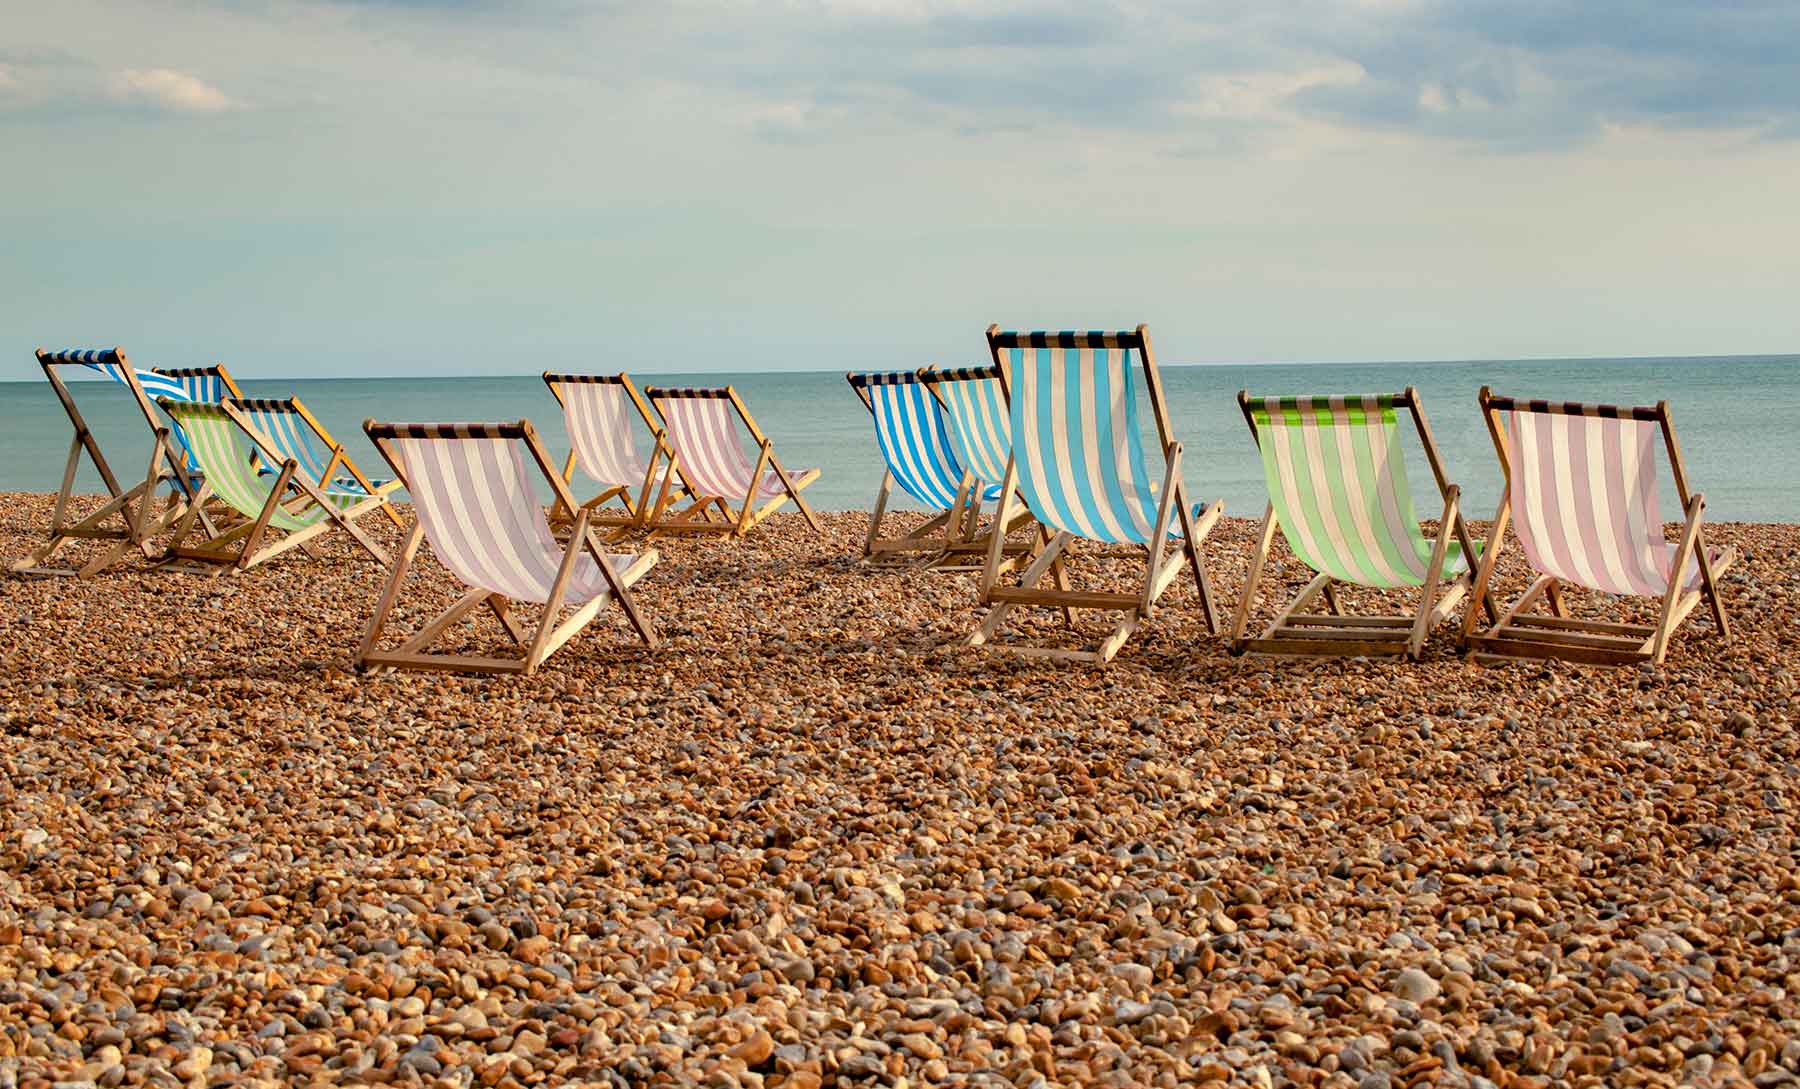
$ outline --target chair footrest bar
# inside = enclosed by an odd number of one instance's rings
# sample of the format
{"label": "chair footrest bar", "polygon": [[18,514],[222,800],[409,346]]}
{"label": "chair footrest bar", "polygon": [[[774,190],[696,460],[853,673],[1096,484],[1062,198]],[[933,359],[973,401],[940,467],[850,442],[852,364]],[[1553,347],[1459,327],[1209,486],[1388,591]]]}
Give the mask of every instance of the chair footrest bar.
{"label": "chair footrest bar", "polygon": [[1141,605],[1141,595],[1108,592],[1047,590],[1012,587],[994,587],[988,592],[989,601],[1052,607],[1081,608],[1135,612]]}

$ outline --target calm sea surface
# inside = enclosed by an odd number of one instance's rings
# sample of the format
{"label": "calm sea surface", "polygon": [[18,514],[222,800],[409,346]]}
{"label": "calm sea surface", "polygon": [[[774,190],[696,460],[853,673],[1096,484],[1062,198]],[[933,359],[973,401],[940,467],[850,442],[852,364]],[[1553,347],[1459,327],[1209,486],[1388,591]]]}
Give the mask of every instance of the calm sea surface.
{"label": "calm sea surface", "polygon": [[[1240,387],[1261,395],[1363,393],[1418,387],[1450,476],[1464,487],[1465,509],[1477,517],[1490,517],[1499,497],[1501,475],[1475,400],[1481,384],[1514,396],[1634,404],[1670,401],[1691,479],[1707,496],[1709,521],[1800,521],[1800,356],[1605,360],[1342,364],[1266,364],[1161,368],[1176,433],[1184,445],[1184,474],[1195,500],[1224,497],[1228,514],[1259,518],[1266,501],[1259,459],[1234,398]],[[643,375],[639,383],[735,385],[789,469],[822,467],[824,476],[805,493],[818,510],[869,509],[883,470],[867,414],[839,372]],[[568,450],[559,409],[539,378],[534,377],[239,380],[248,396],[299,396],[372,476],[392,475],[359,430],[363,418],[410,421],[533,420],[559,462]],[[59,484],[70,437],[69,424],[33,363],[24,364],[29,380],[0,382],[0,490],[49,492]],[[103,379],[70,384],[121,480],[142,475],[148,434],[123,388]],[[1409,439],[1408,465],[1417,496],[1430,492],[1429,475],[1416,444]],[[83,491],[100,491],[98,478],[84,463]],[[1436,500],[1419,499],[1420,516],[1435,517]],[[584,496],[595,490],[577,474],[577,491]],[[1665,518],[1677,511],[1665,488]]]}

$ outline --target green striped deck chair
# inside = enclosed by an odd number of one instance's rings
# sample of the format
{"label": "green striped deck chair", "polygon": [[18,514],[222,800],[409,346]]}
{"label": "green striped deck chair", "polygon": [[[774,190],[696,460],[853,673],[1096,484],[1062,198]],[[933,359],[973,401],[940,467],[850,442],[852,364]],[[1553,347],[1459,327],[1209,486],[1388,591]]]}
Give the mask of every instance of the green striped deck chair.
{"label": "green striped deck chair", "polygon": [[[214,364],[202,367],[160,369],[155,373],[180,382],[194,393],[190,400],[213,402],[233,398],[260,434],[272,443],[277,454],[297,461],[299,475],[306,476],[328,492],[344,495],[389,495],[400,487],[398,480],[371,479],[297,397],[278,399],[247,398],[223,364]],[[390,501],[380,508],[396,528],[405,524]],[[267,474],[279,473],[280,461],[271,462],[258,458],[258,471]]]}
{"label": "green striped deck chair", "polygon": [[[995,365],[1004,369],[1011,431],[1009,460],[1001,492],[998,524],[1007,525],[1016,494],[1052,537],[1011,587],[997,584],[1003,553],[1001,536],[993,533],[981,586],[989,610],[968,642],[1017,653],[1097,663],[1109,661],[1142,622],[1151,616],[1159,597],[1186,571],[1192,574],[1208,632],[1218,631],[1211,589],[1200,555],[1201,543],[1222,515],[1222,500],[1203,509],[1190,502],[1181,472],[1182,445],[1174,440],[1146,327],[1124,332],[1003,332],[991,325],[987,335]],[[1117,624],[1095,644],[1078,650],[992,642],[1010,611],[1021,606],[1061,609],[1066,620],[1078,609],[1118,615]],[[1125,550],[1142,569],[1132,592],[1073,590],[1058,565],[1076,539]],[[1144,451],[1137,406],[1140,373],[1156,425],[1157,449],[1150,456]]]}
{"label": "green striped deck chair", "polygon": [[[1260,453],[1270,499],[1232,632],[1232,651],[1292,655],[1420,655],[1427,635],[1467,596],[1471,580],[1469,557],[1478,554],[1460,515],[1460,489],[1447,480],[1415,389],[1400,393],[1359,396],[1253,397],[1242,391],[1237,397]],[[1316,574],[1257,639],[1246,638],[1246,628],[1278,530],[1294,555]],[[1407,478],[1398,417],[1403,410],[1415,427],[1442,500],[1441,522],[1433,538],[1422,533]],[[1417,608],[1409,615],[1344,615],[1335,588],[1337,584],[1420,593]],[[1307,611],[1319,599],[1325,604],[1325,612]]]}
{"label": "green striped deck chair", "polygon": [[[165,554],[164,568],[214,574],[247,569],[309,542],[333,528],[341,528],[379,563],[387,564],[387,554],[354,521],[386,504],[386,495],[328,491],[299,470],[299,465],[254,424],[248,411],[258,403],[228,398],[216,404],[183,403],[160,397],[157,403],[183,430],[204,476],[200,498],[217,497],[243,518],[239,523],[222,529],[199,547],[184,544],[200,507],[196,503],[176,528],[174,541]],[[278,540],[267,540],[271,530],[284,533]],[[273,474],[261,470],[264,465],[279,467]]]}

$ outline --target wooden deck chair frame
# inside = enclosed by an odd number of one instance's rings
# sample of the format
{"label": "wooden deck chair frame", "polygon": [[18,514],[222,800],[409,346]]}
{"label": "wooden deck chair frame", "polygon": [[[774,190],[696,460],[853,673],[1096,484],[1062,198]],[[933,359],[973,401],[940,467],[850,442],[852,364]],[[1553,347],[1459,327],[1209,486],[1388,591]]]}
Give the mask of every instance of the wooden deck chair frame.
{"label": "wooden deck chair frame", "polygon": [[[952,548],[962,543],[961,531],[972,492],[979,502],[979,485],[967,470],[962,474],[951,504],[911,530],[894,537],[882,537],[880,533],[892,487],[896,482],[895,473],[884,457],[884,469],[872,511],[861,561],[867,565],[915,568],[936,568],[949,558]],[[887,378],[878,372],[846,372],[846,378],[860,401],[873,417],[876,409],[867,388],[869,378]],[[943,405],[926,385],[926,391],[941,412]],[[904,372],[923,385],[922,372]]]}
{"label": "wooden deck chair frame", "polygon": [[[219,529],[201,546],[183,544],[197,526],[197,517],[213,485],[203,477],[198,503],[189,504],[157,569],[215,576],[259,566],[294,548],[309,546],[314,539],[338,527],[379,564],[388,564],[387,552],[356,523],[356,519],[388,504],[386,493],[373,494],[345,508],[331,502],[324,489],[299,472],[296,460],[284,454],[250,419],[245,409],[261,405],[259,401],[228,398],[215,405],[177,404],[165,398],[158,400],[164,410],[215,412],[236,427],[249,441],[254,454],[276,470],[263,507],[253,515],[239,509],[237,523]],[[316,506],[325,512],[320,520],[297,530],[281,531],[271,524],[278,510],[294,516]]]}
{"label": "wooden deck chair frame", "polygon": [[[292,415],[303,424],[328,455],[324,469],[314,483],[327,490],[340,472],[352,479],[369,495],[386,497],[399,488],[398,479],[377,486],[355,462],[346,449],[306,407],[298,397],[278,399],[246,398],[223,363],[200,367],[180,368],[157,368],[157,373],[173,378],[207,377],[219,380],[227,397],[248,404],[267,406]],[[403,527],[404,522],[391,500],[382,502],[381,511],[396,527]],[[279,471],[279,461],[269,464],[270,471]]]}
{"label": "wooden deck chair frame", "polygon": [[[375,649],[396,604],[403,583],[425,537],[424,524],[416,518],[397,557],[353,662],[359,671],[382,667],[412,670],[533,675],[544,661],[596,618],[609,601],[616,600],[645,646],[655,649],[659,640],[651,623],[638,608],[633,587],[660,559],[655,549],[646,549],[621,573],[608,564],[591,527],[592,510],[578,506],[529,420],[496,424],[469,423],[380,423],[368,418],[363,429],[401,481],[407,472],[390,443],[400,437],[431,439],[493,438],[522,441],[557,499],[566,509],[577,510],[562,562],[537,626],[528,632],[513,613],[510,598],[476,586],[390,651]],[[485,605],[515,644],[526,649],[522,659],[429,653],[427,648],[469,613]],[[598,595],[558,622],[561,606],[578,558],[584,550],[594,559],[611,592]]]}
{"label": "wooden deck chair frame", "polygon": [[[985,485],[1000,486],[1004,481],[985,481],[973,476],[959,524],[953,523],[944,555],[936,564],[942,570],[984,572],[992,534],[996,532],[999,497],[995,496],[995,517],[984,532],[981,522]],[[1016,505],[1011,522],[1001,531],[1003,556],[996,576],[1002,576],[1030,561],[1049,540],[1050,534],[1042,528],[1028,540],[1021,541],[1005,539],[1037,524],[1031,513],[1021,501]],[[959,382],[995,379],[1006,389],[1006,379],[1002,367],[992,364],[983,367],[943,368],[931,364],[918,372],[921,380],[946,413],[954,411],[943,387]]]}
{"label": "wooden deck chair frame", "polygon": [[[566,407],[559,386],[563,384],[612,384],[621,386],[651,435],[653,444],[644,476],[634,500],[630,486],[623,484],[610,485],[578,508],[592,511],[589,524],[627,532],[642,529],[651,518],[653,492],[657,491],[659,461],[667,460],[662,476],[675,473],[674,492],[663,502],[676,501],[692,492],[691,484],[680,469],[673,449],[666,440],[665,432],[634,382],[626,372],[610,375],[559,373],[544,371],[542,378],[560,407]],[[550,517],[553,524],[566,524],[576,516],[557,499],[552,502]],[[571,435],[571,448],[561,473],[564,484],[572,484],[578,459]],[[626,509],[623,515],[603,513],[601,507],[615,499]]]}
{"label": "wooden deck chair frame", "polygon": [[[199,494],[199,485],[187,471],[184,457],[174,448],[170,426],[160,417],[124,351],[118,347],[104,352],[53,352],[39,348],[35,356],[71,424],[73,433],[45,544],[10,565],[12,572],[30,575],[92,577],[120,563],[134,548],[150,559],[156,556],[154,539],[185,516]],[[91,363],[114,366],[154,437],[144,476],[129,487],[122,486],[91,431],[58,368],[83,367]],[[67,509],[83,453],[94,467],[108,492],[108,502],[76,522],[67,522]],[[111,543],[79,567],[46,566],[63,548],[78,539]],[[159,487],[166,483],[171,489],[161,512],[153,512]]]}
{"label": "wooden deck chair frame", "polygon": [[[1193,576],[1208,634],[1218,634],[1219,626],[1214,596],[1202,561],[1201,546],[1223,514],[1223,500],[1217,500],[1196,516],[1181,473],[1182,445],[1174,439],[1147,326],[1141,324],[1130,332],[1004,332],[995,324],[988,326],[987,339],[994,365],[1000,369],[1010,406],[1015,385],[1001,352],[1015,348],[1103,348],[1137,352],[1136,365],[1142,368],[1165,465],[1151,542],[1144,546],[1144,576],[1140,591],[1131,593],[1072,590],[1062,564],[1075,535],[1060,529],[1051,534],[1047,544],[1023,569],[1018,586],[999,586],[1005,543],[1000,533],[990,534],[987,563],[982,576],[982,601],[990,607],[968,644],[1024,655],[1101,664],[1109,661],[1143,622],[1153,617],[1156,603],[1186,567]],[[1090,651],[993,642],[1011,609],[1022,605],[1061,609],[1066,623],[1076,609],[1121,613],[1119,623]],[[997,512],[997,525],[1009,525],[1018,487],[1018,439],[1015,435]],[[1183,533],[1176,554],[1167,558],[1171,518],[1179,521]],[[1039,585],[1048,577],[1055,582],[1051,589]]]}
{"label": "wooden deck chair frame", "polygon": [[[1704,495],[1691,490],[1667,400],[1646,408],[1520,399],[1495,395],[1486,385],[1479,392],[1480,407],[1505,475],[1506,485],[1491,528],[1475,585],[1478,592],[1486,592],[1512,515],[1512,472],[1501,413],[1511,411],[1618,418],[1657,423],[1685,520],[1672,561],[1668,588],[1663,592],[1656,622],[1650,625],[1580,619],[1569,616],[1560,579],[1542,571],[1485,632],[1476,633],[1473,612],[1465,620],[1461,640],[1477,662],[1562,660],[1591,665],[1662,664],[1674,632],[1703,600],[1708,604],[1716,629],[1727,644],[1732,638],[1730,623],[1719,596],[1718,579],[1736,560],[1736,549],[1728,545],[1714,554],[1708,550],[1703,531]],[[1689,556],[1695,559],[1700,583],[1691,590],[1683,588]],[[1527,611],[1540,602],[1548,607],[1548,615]]]}
{"label": "wooden deck chair frame", "polygon": [[[1281,609],[1259,638],[1246,637],[1249,618],[1280,527],[1273,500],[1268,503],[1231,633],[1230,652],[1283,656],[1404,656],[1417,660],[1431,631],[1451,615],[1471,589],[1477,551],[1460,509],[1460,488],[1449,480],[1415,386],[1390,396],[1394,409],[1405,409],[1414,426],[1443,504],[1439,526],[1416,608],[1410,615],[1347,615],[1340,606],[1332,575],[1319,572]],[[1468,569],[1444,584],[1442,574],[1453,536],[1469,559]],[[1259,449],[1262,439],[1255,422],[1253,400],[1246,390],[1238,392],[1237,401]],[[1324,613],[1305,611],[1317,599],[1325,605]],[[1490,615],[1497,615],[1490,600],[1483,597]],[[1360,402],[1367,398],[1345,397],[1346,402]]]}
{"label": "wooden deck chair frame", "polygon": [[[669,514],[671,474],[665,473],[662,487],[646,525],[652,533],[689,533],[712,534],[741,538],[791,499],[815,533],[823,534],[823,525],[800,493],[821,476],[821,469],[814,468],[796,476],[787,471],[775,452],[773,442],[763,433],[732,385],[709,388],[645,387],[644,394],[663,422],[664,435],[673,450],[674,475],[678,475],[689,492],[687,508]],[[660,402],[679,399],[727,399],[759,450],[747,492],[742,498],[708,494],[681,467],[684,458],[671,433]],[[782,485],[782,493],[757,506],[757,496],[765,468],[773,471]]]}

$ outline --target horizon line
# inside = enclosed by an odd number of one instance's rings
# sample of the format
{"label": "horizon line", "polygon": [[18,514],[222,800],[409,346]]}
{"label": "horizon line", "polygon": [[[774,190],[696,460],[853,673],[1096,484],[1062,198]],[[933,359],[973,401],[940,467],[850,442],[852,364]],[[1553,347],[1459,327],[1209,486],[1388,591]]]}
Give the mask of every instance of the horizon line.
{"label": "horizon line", "polygon": [[[1439,366],[1497,365],[1572,362],[1625,364],[1686,361],[1761,361],[1800,360],[1800,352],[1676,355],[1606,356],[1602,355],[1443,359],[1287,360],[1171,362],[1158,360],[1158,368],[1297,367],[1332,366]],[[841,373],[837,367],[815,367],[750,370],[656,370],[630,369],[637,374],[688,375],[760,375]],[[422,376],[408,373],[380,374],[361,373],[312,376],[286,375],[239,375],[244,381],[315,381],[408,379]],[[434,381],[476,380],[539,377],[542,372],[507,372],[476,374],[432,375]],[[31,378],[0,379],[0,384],[30,384]]]}

